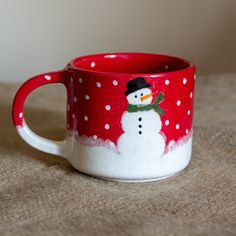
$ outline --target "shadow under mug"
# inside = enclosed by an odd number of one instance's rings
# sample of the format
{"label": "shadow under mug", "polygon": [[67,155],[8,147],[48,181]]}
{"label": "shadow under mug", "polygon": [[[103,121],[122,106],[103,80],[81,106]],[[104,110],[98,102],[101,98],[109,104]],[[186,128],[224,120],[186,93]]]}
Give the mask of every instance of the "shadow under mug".
{"label": "shadow under mug", "polygon": [[[190,163],[192,146],[193,106],[195,71],[195,65],[186,60],[170,56],[144,53],[114,53],[110,54],[99,54],[80,57],[73,60],[61,71],[42,74],[34,77],[25,82],[18,91],[15,97],[13,105],[13,118],[14,124],[20,136],[29,144],[39,150],[64,157],[79,171],[102,178],[119,181],[138,182],[151,181],[169,177],[184,169]],[[43,85],[61,82],[67,88],[67,134],[64,141],[54,141],[43,138],[32,132],[25,122],[23,110],[26,97],[35,89]]]}

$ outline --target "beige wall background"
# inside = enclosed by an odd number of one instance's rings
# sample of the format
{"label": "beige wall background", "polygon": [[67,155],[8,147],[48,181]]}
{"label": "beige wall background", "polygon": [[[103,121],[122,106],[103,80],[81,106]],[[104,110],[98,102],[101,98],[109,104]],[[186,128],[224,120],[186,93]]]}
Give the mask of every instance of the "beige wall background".
{"label": "beige wall background", "polygon": [[236,71],[236,0],[125,0],[24,0],[0,0],[0,81],[22,81],[36,74],[63,68],[71,59],[81,55],[104,52],[127,51],[151,52],[179,56],[191,60],[197,64],[199,74],[214,73],[222,73]]}

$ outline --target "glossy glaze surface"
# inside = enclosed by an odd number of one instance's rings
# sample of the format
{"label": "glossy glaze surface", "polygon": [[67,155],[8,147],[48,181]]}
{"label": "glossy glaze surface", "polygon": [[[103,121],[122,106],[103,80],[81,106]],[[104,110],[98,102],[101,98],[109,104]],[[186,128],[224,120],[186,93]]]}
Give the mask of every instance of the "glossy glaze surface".
{"label": "glossy glaze surface", "polygon": [[[184,163],[189,163],[191,152],[191,145],[189,141],[192,136],[194,87],[195,79],[195,66],[185,60],[168,56],[138,53],[114,53],[86,56],[75,59],[62,71],[43,74],[32,78],[22,85],[15,98],[13,106],[13,121],[23,139],[36,148],[54,154],[63,156],[69,160],[81,170],[81,162],[86,155],[88,160],[86,172],[96,175],[96,171],[89,171],[95,161],[90,162],[95,158],[104,157],[103,163],[104,167],[99,169],[98,175],[102,176],[102,168],[109,168],[108,162],[113,165],[107,158],[123,158],[133,160],[130,162],[120,161],[120,168],[127,172],[125,165],[132,169],[132,162],[136,173],[129,178],[139,179],[137,168],[141,168],[140,163],[143,163],[144,158],[149,162],[141,178],[161,178],[160,169],[155,169],[150,176],[148,171],[157,160],[166,158],[170,153],[174,159],[174,151],[188,144],[183,150],[189,150],[178,154],[176,158],[183,158]],[[23,110],[24,102],[29,93],[38,87],[52,83],[63,83],[67,89],[67,122],[68,138],[62,142],[56,142],[39,137],[30,130],[24,120]],[[166,171],[163,176],[173,174],[169,172],[167,166],[162,165]],[[112,178],[112,173],[108,174],[102,177]],[[78,142],[78,147],[70,145],[74,142]],[[126,179],[129,180],[127,173],[123,173]],[[84,157],[77,160],[76,155]],[[117,178],[122,179],[121,172]],[[96,156],[91,159],[91,153]],[[161,161],[158,165],[165,162]]]}

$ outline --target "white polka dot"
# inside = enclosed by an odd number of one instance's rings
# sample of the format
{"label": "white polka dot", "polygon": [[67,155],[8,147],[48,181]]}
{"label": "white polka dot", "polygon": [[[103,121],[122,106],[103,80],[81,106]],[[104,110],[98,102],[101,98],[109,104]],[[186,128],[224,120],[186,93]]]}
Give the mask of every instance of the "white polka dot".
{"label": "white polka dot", "polygon": [[166,120],[165,123],[166,126],[170,125],[169,124],[169,120]]}
{"label": "white polka dot", "polygon": [[70,105],[68,103],[67,108],[67,110],[70,111]]}
{"label": "white polka dot", "polygon": [[188,115],[191,115],[189,114],[191,113],[189,109],[187,112]]}
{"label": "white polka dot", "polygon": [[23,117],[23,113],[21,111],[19,114],[19,118],[22,118]]}
{"label": "white polka dot", "polygon": [[168,65],[165,65],[165,66],[166,71],[169,67]]}
{"label": "white polka dot", "polygon": [[101,87],[101,83],[100,82],[96,82],[96,86],[100,88]]}
{"label": "white polka dot", "polygon": [[106,105],[105,108],[105,109],[109,111],[111,108],[111,106],[110,105]]}
{"label": "white polka dot", "polygon": [[88,121],[88,116],[85,115],[84,118],[85,121]]}
{"label": "white polka dot", "polygon": [[183,78],[183,84],[185,85],[187,83],[187,79],[185,78]]}
{"label": "white polka dot", "polygon": [[43,77],[47,80],[51,80],[53,78],[49,75],[46,75]]}
{"label": "white polka dot", "polygon": [[73,78],[71,76],[70,81],[73,82]]}
{"label": "white polka dot", "polygon": [[181,101],[179,99],[176,104],[178,105],[176,106],[180,106],[181,105]]}
{"label": "white polka dot", "polygon": [[75,118],[75,114],[72,114],[72,118],[74,119]]}
{"label": "white polka dot", "polygon": [[81,82],[82,84],[83,80],[80,76],[79,81],[80,84]]}
{"label": "white polka dot", "polygon": [[181,127],[180,126],[179,124],[176,124],[176,128],[177,130]]}
{"label": "white polka dot", "polygon": [[170,81],[169,80],[165,80],[165,85],[169,85]]}
{"label": "white polka dot", "polygon": [[90,96],[89,95],[85,95],[85,99],[88,100],[90,99]]}
{"label": "white polka dot", "polygon": [[110,129],[110,125],[109,124],[105,124],[104,128],[107,130]]}
{"label": "white polka dot", "polygon": [[77,97],[75,95],[74,100],[74,102],[77,103]]}
{"label": "white polka dot", "polygon": [[94,63],[96,62],[92,62],[91,65],[92,68],[94,68],[96,64]]}
{"label": "white polka dot", "polygon": [[118,81],[117,80],[113,80],[113,85],[117,86],[118,85]]}
{"label": "white polka dot", "polygon": [[93,139],[97,140],[97,135],[93,135]]}
{"label": "white polka dot", "polygon": [[188,128],[187,130],[186,128],[186,134],[190,133],[189,132]]}
{"label": "white polka dot", "polygon": [[191,99],[193,97],[193,93],[191,91],[190,96]]}
{"label": "white polka dot", "polygon": [[194,80],[196,80],[196,74],[194,74]]}
{"label": "white polka dot", "polygon": [[79,134],[77,130],[76,132],[76,136],[80,135]]}

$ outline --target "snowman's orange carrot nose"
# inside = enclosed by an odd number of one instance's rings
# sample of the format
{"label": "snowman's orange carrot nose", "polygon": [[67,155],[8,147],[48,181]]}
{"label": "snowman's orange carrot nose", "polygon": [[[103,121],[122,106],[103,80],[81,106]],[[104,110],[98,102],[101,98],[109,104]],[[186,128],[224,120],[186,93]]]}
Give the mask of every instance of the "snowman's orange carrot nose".
{"label": "snowman's orange carrot nose", "polygon": [[153,93],[152,93],[145,95],[140,98],[140,99],[142,102],[147,99],[153,95]]}

